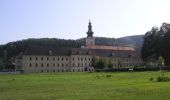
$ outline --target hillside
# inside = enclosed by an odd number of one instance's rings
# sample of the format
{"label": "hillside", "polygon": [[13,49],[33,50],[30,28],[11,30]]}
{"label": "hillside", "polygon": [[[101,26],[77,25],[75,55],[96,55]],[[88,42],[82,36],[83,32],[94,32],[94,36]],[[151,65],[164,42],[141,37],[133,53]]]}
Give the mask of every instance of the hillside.
{"label": "hillside", "polygon": [[[85,38],[83,38],[75,40],[55,39],[57,38],[42,38],[40,39],[29,39],[17,41],[8,43],[0,46],[0,63],[8,60],[12,57],[13,57],[17,56],[20,52],[24,52],[27,49],[32,46],[45,46],[63,47],[67,47],[78,48],[84,45],[85,45]],[[143,35],[136,35],[134,36],[129,36],[116,39],[114,38],[96,37],[95,40],[97,45],[104,45],[121,46],[129,46],[137,48],[141,48],[141,47],[143,43]]]}

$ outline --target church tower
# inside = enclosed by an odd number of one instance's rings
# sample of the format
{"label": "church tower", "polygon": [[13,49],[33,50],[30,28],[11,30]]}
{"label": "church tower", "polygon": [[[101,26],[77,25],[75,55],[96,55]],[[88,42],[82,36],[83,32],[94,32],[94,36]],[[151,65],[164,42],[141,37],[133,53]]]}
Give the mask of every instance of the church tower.
{"label": "church tower", "polygon": [[91,46],[95,45],[95,38],[93,36],[92,26],[90,20],[89,21],[89,22],[87,34],[86,42],[86,46]]}

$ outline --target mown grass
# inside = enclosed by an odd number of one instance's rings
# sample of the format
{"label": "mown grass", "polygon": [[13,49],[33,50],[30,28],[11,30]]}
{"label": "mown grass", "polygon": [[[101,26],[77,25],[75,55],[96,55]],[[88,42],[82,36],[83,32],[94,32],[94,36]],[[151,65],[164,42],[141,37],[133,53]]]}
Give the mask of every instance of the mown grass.
{"label": "mown grass", "polygon": [[[150,77],[156,78],[161,73],[159,72],[125,72],[103,73],[88,73],[84,72],[78,73],[74,72],[76,73],[43,73],[29,74],[7,75],[0,75],[0,100],[170,100],[170,82],[162,82],[150,81]],[[170,76],[170,72],[163,73],[167,76]]]}

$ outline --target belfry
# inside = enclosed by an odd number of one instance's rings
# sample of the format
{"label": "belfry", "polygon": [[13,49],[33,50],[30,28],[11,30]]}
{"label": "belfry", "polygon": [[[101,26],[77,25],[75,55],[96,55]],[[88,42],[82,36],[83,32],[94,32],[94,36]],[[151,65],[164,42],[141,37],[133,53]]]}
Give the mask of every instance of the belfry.
{"label": "belfry", "polygon": [[86,46],[91,46],[95,45],[95,38],[93,36],[94,32],[93,34],[92,27],[90,19],[89,22],[87,34],[86,42]]}

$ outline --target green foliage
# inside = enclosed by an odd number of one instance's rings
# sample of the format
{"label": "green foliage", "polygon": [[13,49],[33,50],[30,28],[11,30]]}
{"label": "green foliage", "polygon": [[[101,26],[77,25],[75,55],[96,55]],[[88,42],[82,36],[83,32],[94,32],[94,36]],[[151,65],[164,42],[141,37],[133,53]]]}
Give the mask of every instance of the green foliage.
{"label": "green foliage", "polygon": [[162,56],[159,57],[157,63],[158,61],[158,66],[164,66],[164,60]]}
{"label": "green foliage", "polygon": [[113,76],[111,74],[107,74],[106,77],[108,78]]}
{"label": "green foliage", "polygon": [[103,69],[107,67],[107,63],[106,59],[97,57],[92,57],[92,62],[91,60],[92,66],[96,69]]}
{"label": "green foliage", "polygon": [[112,69],[113,67],[113,65],[109,59],[108,65],[107,65],[109,69]]}
{"label": "green foliage", "polygon": [[155,79],[152,77],[151,76],[149,80],[152,81]]}
{"label": "green foliage", "polygon": [[158,82],[163,82],[170,81],[170,77],[168,77],[163,74],[162,74],[158,76],[157,79]]}
{"label": "green foliage", "polygon": [[165,65],[169,66],[170,64],[170,41],[169,43],[170,39],[170,24],[166,23],[163,23],[161,27],[160,28],[156,27],[154,27],[149,31],[145,34],[144,39],[144,41],[141,53],[142,55],[142,59],[143,57],[144,61],[148,61],[149,59],[153,59],[157,60],[159,56],[161,56],[162,54],[162,56],[165,61]]}

